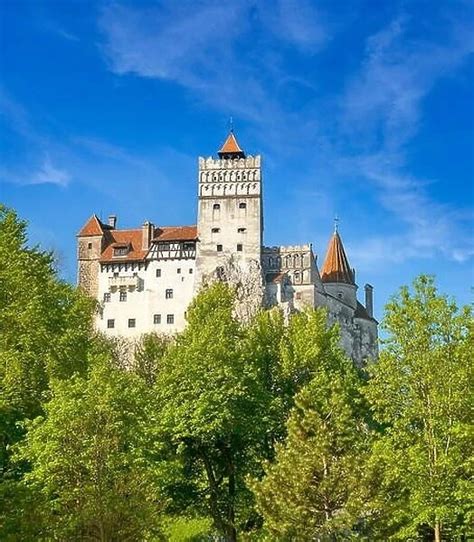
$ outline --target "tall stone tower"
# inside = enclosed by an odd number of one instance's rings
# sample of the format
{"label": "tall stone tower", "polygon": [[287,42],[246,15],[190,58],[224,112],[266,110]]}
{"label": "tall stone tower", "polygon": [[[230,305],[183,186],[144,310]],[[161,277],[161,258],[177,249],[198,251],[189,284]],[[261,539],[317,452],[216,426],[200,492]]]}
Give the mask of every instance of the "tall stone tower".
{"label": "tall stone tower", "polygon": [[198,199],[198,236],[199,240],[196,260],[197,286],[204,277],[212,274],[231,257],[244,269],[253,261],[261,261],[263,225],[261,165],[261,156],[247,156],[240,147],[232,130],[218,153],[218,158],[199,158]]}

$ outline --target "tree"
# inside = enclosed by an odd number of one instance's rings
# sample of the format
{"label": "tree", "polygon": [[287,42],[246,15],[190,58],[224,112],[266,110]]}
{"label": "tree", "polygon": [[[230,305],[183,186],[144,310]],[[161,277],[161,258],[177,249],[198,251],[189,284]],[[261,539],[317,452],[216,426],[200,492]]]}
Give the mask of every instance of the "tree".
{"label": "tree", "polygon": [[[264,527],[271,539],[288,540],[327,540],[348,539],[359,519],[364,499],[364,487],[361,480],[368,449],[370,431],[365,419],[364,403],[360,391],[360,377],[350,361],[344,358],[338,347],[320,356],[318,366],[314,367],[312,380],[298,392],[287,425],[288,435],[285,441],[276,446],[276,456],[273,463],[267,462],[265,466],[266,474],[260,482],[255,482],[253,487],[256,494],[257,506],[264,518]],[[304,342],[295,341],[295,345],[303,346]],[[301,330],[300,322],[295,326]]]}
{"label": "tree", "polygon": [[27,245],[26,223],[19,219],[13,211],[0,204],[0,499],[4,504],[0,511],[0,526],[15,507],[15,494],[16,482],[21,476],[21,465],[12,465],[10,461],[10,448],[25,435],[21,422],[42,414],[42,402],[47,396],[51,378],[66,379],[75,373],[85,374],[87,367],[87,353],[94,342],[92,327],[94,302],[86,297],[78,290],[58,279],[53,254]]}
{"label": "tree", "polygon": [[473,342],[471,310],[467,307],[458,309],[455,303],[438,294],[433,277],[421,276],[414,281],[412,290],[404,286],[387,306],[383,325],[388,334],[379,362],[369,366],[370,381],[366,391],[375,416],[384,428],[383,434],[374,445],[373,470],[380,483],[380,498],[374,505],[381,517],[381,523],[391,528],[384,536],[402,540],[419,536],[427,527],[436,542],[446,537],[467,534],[469,523],[472,519],[473,493],[468,481],[472,473],[469,468],[470,451],[469,436],[473,383],[472,362]]}
{"label": "tree", "polygon": [[218,531],[228,540],[236,540],[236,525],[241,519],[238,515],[243,503],[245,464],[249,445],[255,431],[254,400],[248,390],[248,377],[239,349],[239,340],[242,335],[241,328],[233,315],[234,297],[230,287],[222,283],[217,283],[204,289],[194,300],[188,310],[188,326],[168,350],[163,358],[155,387],[159,408],[158,418],[161,438],[170,443],[170,462],[181,462],[190,479],[186,488],[184,483],[178,484],[178,495],[174,493],[175,501],[184,501],[183,496],[187,490],[196,508],[196,494],[204,511],[211,516]]}
{"label": "tree", "polygon": [[45,406],[45,415],[25,424],[28,430],[25,441],[17,445],[16,460],[27,462],[31,470],[25,474],[22,486],[31,493],[29,506],[34,508],[35,525],[24,521],[19,530],[32,539],[131,540],[144,540],[152,534],[158,536],[161,505],[153,453],[154,447],[150,426],[150,390],[138,377],[115,366],[112,362],[99,358],[93,361],[89,376],[74,375],[69,381],[54,380],[52,388],[52,398]]}

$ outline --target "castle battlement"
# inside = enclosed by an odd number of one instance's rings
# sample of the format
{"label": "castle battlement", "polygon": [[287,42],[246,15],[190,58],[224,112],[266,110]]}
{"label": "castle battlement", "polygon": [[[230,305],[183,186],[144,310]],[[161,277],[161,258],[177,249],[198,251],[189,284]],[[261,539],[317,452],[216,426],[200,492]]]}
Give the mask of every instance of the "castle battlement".
{"label": "castle battlement", "polygon": [[263,253],[276,254],[285,254],[295,252],[307,252],[312,250],[312,245],[310,242],[309,244],[297,245],[277,246],[267,247],[263,247]]}
{"label": "castle battlement", "polygon": [[244,158],[222,158],[216,159],[212,157],[199,157],[199,171],[208,170],[215,170],[236,169],[261,168],[261,158],[260,154],[255,156],[247,156]]}

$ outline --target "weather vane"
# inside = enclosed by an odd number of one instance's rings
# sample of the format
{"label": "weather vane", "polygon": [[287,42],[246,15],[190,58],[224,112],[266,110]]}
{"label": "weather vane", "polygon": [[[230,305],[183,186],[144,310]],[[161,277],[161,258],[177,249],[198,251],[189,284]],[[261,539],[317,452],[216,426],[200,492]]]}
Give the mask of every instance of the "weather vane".
{"label": "weather vane", "polygon": [[337,213],[334,218],[334,233],[336,233],[338,232],[338,228],[340,219],[339,220]]}
{"label": "weather vane", "polygon": [[233,120],[233,117],[231,116],[230,115],[229,122],[229,129],[232,134],[234,130]]}

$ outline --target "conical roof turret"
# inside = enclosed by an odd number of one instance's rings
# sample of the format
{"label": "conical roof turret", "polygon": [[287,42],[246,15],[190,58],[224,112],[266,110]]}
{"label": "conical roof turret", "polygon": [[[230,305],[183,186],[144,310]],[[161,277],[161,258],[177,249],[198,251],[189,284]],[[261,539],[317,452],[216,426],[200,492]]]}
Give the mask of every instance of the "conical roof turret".
{"label": "conical roof turret", "polygon": [[325,260],[321,272],[321,280],[326,283],[333,282],[339,282],[354,285],[354,274],[349,264],[340,235],[336,229],[329,242]]}
{"label": "conical roof turret", "polygon": [[226,140],[218,152],[219,158],[245,158],[245,154],[239,145],[235,136],[233,130],[231,130]]}

